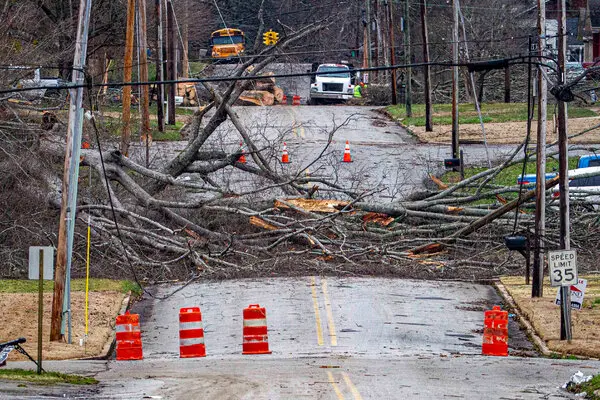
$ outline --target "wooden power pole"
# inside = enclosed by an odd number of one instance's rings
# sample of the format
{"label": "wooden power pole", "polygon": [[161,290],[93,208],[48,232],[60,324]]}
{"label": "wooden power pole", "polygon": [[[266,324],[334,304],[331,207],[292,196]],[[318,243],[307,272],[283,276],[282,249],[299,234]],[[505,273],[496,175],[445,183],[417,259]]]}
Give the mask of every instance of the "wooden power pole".
{"label": "wooden power pole", "polygon": [[[404,42],[405,60],[405,64],[408,65],[412,63],[411,50],[410,21],[410,0],[405,0],[404,21],[403,27],[404,33]],[[406,117],[412,117],[412,67],[408,66],[406,70],[406,78],[405,99]]]}
{"label": "wooden power pole", "polygon": [[188,52],[189,48],[189,0],[184,0],[184,18],[182,30],[183,53],[182,66],[182,77],[189,78],[189,56]]}
{"label": "wooden power pole", "polygon": [[452,71],[452,158],[456,159],[460,158],[459,149],[459,118],[458,101],[459,89],[458,85],[459,81],[459,70],[458,66],[459,54],[458,31],[459,27],[458,16],[458,4],[456,0],[452,0],[453,10],[453,18],[452,41],[452,50],[453,64]]}
{"label": "wooden power pole", "polygon": [[426,111],[425,119],[426,131],[429,132],[433,131],[432,122],[432,105],[431,82],[431,76],[429,62],[428,35],[427,18],[427,4],[426,0],[421,0],[421,21],[422,29],[423,51],[424,75],[425,105],[425,113]]}
{"label": "wooden power pole", "polygon": [[[386,0],[385,5],[387,9],[388,16],[389,32],[390,60],[391,65],[395,65],[395,47],[394,30],[393,13],[392,4],[387,0]],[[396,69],[392,69],[391,74],[391,82],[392,102],[393,106],[397,104],[397,90],[396,73]]]}
{"label": "wooden power pole", "polygon": [[[177,79],[177,67],[176,50],[178,39],[177,41],[176,29],[174,21],[174,12],[171,0],[167,0],[167,33],[168,37],[167,68],[168,80],[173,81]],[[168,86],[168,100],[167,125],[175,125],[175,104],[176,84],[170,83]]]}
{"label": "wooden power pole", "polygon": [[[146,5],[146,0],[138,0],[139,26],[139,52],[140,74],[139,81],[144,82],[148,82],[149,80],[148,72],[147,45],[147,28]],[[141,91],[141,96],[140,100],[141,104],[141,132],[140,139],[141,143],[145,145],[146,149],[146,167],[149,167],[149,147],[152,142],[152,136],[150,126],[149,99],[149,85],[143,85],[140,87]]]}
{"label": "wooden power pole", "polygon": [[[156,43],[156,81],[164,81],[163,48],[163,26],[162,21],[163,17],[162,12],[162,4],[163,0],[155,0]],[[157,94],[157,119],[159,132],[164,132],[165,128],[164,117],[164,86],[158,83],[156,88]]]}
{"label": "wooden power pole", "polygon": [[[128,0],[127,7],[125,52],[124,57],[124,82],[132,82],[133,53],[134,29],[135,15],[135,8],[136,0]],[[122,130],[120,150],[123,155],[128,156],[128,152],[131,135],[131,128],[130,124],[131,116],[131,86],[125,85],[122,91]]]}
{"label": "wooden power pole", "polygon": [[[70,91],[70,103],[66,142],[59,228],[59,236],[58,240],[51,319],[50,341],[60,341],[63,336],[62,330],[64,311],[70,312],[70,272],[76,214],[76,205],[79,171],[79,160],[81,147],[83,116],[83,86]],[[86,62],[87,46],[92,0],[80,0],[79,11],[79,19],[76,37],[72,79],[73,84],[84,85],[84,69]],[[69,344],[72,330],[69,326]]]}
{"label": "wooden power pole", "polygon": [[372,47],[371,33],[372,29],[371,8],[371,0],[366,0],[367,28],[366,32],[367,48],[366,47],[367,55],[367,64],[368,68],[372,67]]}
{"label": "wooden power pole", "polygon": [[[543,279],[545,244],[545,212],[546,204],[545,200],[546,184],[545,178],[546,164],[546,142],[547,108],[547,85],[542,72],[542,67],[538,67],[537,82],[538,108],[537,106],[537,136],[536,159],[536,195],[534,248],[533,266],[532,289],[532,297],[543,297]],[[546,9],[545,4],[545,0],[537,0],[538,8],[538,34],[537,47],[538,55],[543,57],[546,43],[545,34],[545,15]],[[539,62],[545,61],[540,57]]]}
{"label": "wooden power pole", "polygon": [[[560,220],[560,244],[562,249],[566,250],[570,249],[569,197],[568,164],[567,112],[567,103],[559,98],[557,106],[558,110],[558,140],[559,162],[559,188]],[[565,84],[566,80],[566,52],[567,46],[566,23],[566,0],[558,0],[560,7],[560,14],[558,26],[558,65],[560,70],[561,80],[561,84]],[[571,323],[571,309],[570,286],[560,286],[561,302],[561,340],[572,340]]]}

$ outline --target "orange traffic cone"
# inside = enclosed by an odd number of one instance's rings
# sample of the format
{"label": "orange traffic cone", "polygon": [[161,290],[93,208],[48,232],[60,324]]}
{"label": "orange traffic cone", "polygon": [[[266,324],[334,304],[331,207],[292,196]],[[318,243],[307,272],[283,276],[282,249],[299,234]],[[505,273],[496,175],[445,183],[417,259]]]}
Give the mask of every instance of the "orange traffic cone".
{"label": "orange traffic cone", "polygon": [[350,151],[349,141],[346,141],[346,143],[343,158],[343,162],[352,162]]}
{"label": "orange traffic cone", "polygon": [[246,163],[247,161],[245,157],[245,155],[243,147],[243,142],[240,142],[240,149],[242,154],[238,160],[239,163]]}
{"label": "orange traffic cone", "polygon": [[282,158],[281,162],[284,163],[290,163],[289,158],[289,156],[286,143],[284,141],[283,146],[283,151]]}

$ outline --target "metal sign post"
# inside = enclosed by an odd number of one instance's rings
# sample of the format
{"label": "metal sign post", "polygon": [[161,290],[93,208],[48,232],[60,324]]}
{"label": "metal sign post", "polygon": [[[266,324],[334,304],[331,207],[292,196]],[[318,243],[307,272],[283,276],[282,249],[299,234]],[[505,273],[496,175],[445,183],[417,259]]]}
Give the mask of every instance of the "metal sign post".
{"label": "metal sign post", "polygon": [[576,257],[576,250],[561,250],[559,251],[552,251],[548,253],[548,267],[552,286],[560,286],[561,316],[561,340],[572,340],[571,317],[571,310],[570,287],[578,284]]}
{"label": "metal sign post", "polygon": [[35,246],[31,246],[29,249],[29,271],[28,276],[30,280],[38,279],[38,322],[37,371],[38,375],[43,371],[42,364],[42,349],[43,327],[43,284],[44,280],[53,280],[54,248],[50,246],[43,247]]}
{"label": "metal sign post", "polygon": [[43,326],[43,301],[44,263],[44,256],[43,258],[44,250],[39,248],[39,268],[38,285],[39,289],[38,308],[38,339],[37,370],[37,374],[41,374],[42,370],[42,348]]}

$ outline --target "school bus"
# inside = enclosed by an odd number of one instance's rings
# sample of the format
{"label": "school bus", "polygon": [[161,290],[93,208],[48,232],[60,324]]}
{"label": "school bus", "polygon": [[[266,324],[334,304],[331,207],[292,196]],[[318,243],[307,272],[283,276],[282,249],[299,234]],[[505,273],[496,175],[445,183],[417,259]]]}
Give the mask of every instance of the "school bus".
{"label": "school bus", "polygon": [[213,32],[210,39],[211,53],[212,58],[217,59],[226,59],[236,57],[244,53],[245,49],[245,36],[243,30],[232,28],[225,28]]}

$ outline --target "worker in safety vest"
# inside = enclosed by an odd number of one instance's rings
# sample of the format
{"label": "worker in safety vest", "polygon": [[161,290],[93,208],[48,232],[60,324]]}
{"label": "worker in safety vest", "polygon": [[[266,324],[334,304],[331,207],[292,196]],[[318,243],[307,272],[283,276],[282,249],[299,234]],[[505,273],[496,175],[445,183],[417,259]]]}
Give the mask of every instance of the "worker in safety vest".
{"label": "worker in safety vest", "polygon": [[354,90],[354,97],[357,98],[362,98],[363,93],[363,89],[367,87],[366,86],[362,81],[357,85],[355,85]]}

